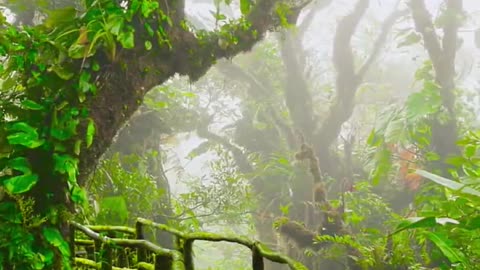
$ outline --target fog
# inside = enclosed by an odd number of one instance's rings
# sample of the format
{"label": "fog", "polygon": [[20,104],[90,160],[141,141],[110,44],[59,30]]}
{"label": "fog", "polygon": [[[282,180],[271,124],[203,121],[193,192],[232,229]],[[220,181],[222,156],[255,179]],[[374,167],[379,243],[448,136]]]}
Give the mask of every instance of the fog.
{"label": "fog", "polygon": [[[356,95],[356,105],[352,116],[344,123],[336,144],[340,152],[344,147],[341,138],[354,135],[358,145],[357,153],[363,151],[362,146],[386,107],[395,104],[402,104],[414,92],[421,88],[421,83],[415,82],[414,76],[419,66],[428,59],[428,55],[421,42],[406,46],[399,46],[413,24],[410,16],[397,22],[389,32],[388,36]],[[316,7],[313,3],[300,14],[297,25],[302,25],[307,16],[313,16],[300,41],[303,65],[299,67],[306,77],[308,88],[315,102],[314,109],[320,122],[328,115],[328,109],[335,94],[328,91],[334,91],[337,72],[332,61],[333,43],[336,26],[340,19],[351,11],[355,1],[334,1],[326,7],[312,13],[308,12]],[[476,1],[464,1],[464,9],[468,11],[468,17],[459,31],[459,38],[462,42],[457,51],[455,85],[464,92],[458,97],[473,113],[468,125],[478,127],[480,105],[479,92],[479,50],[475,43],[475,32],[480,22],[477,15],[480,10],[480,3]],[[190,151],[208,140],[193,133],[179,134],[177,144],[171,147],[161,146],[168,150],[169,158],[168,167],[172,169],[167,174],[173,194],[181,194],[189,190],[189,181],[201,181],[205,186],[212,181],[210,163],[219,157],[213,150],[192,159],[188,157]],[[359,24],[351,42],[357,65],[365,61],[371,53],[375,39],[379,34],[382,22],[388,17],[397,1],[371,1],[369,8]],[[198,82],[191,85],[185,79],[183,87],[191,87],[202,105],[202,99],[209,99],[208,95],[215,90],[206,88],[222,87],[225,92],[239,91],[248,86],[234,81],[221,73],[223,64],[214,68]],[[210,124],[209,130],[235,143],[228,128],[235,125],[242,115],[242,102],[240,97],[232,100],[221,100],[218,106],[224,111],[228,111],[231,116],[216,116]],[[278,49],[278,34],[268,33],[267,40],[256,45],[252,52],[246,53],[225,61],[241,65],[254,75],[263,61],[259,57],[266,53],[265,47]],[[187,6],[187,12],[193,18],[191,22],[202,22],[198,27],[212,30],[216,27],[211,15],[215,10],[214,3],[190,1]],[[197,256],[204,266],[214,267],[215,263],[208,263],[213,247],[200,245]],[[277,74],[278,70],[273,70],[271,75],[274,81],[267,82],[281,89],[285,87],[285,74]],[[431,14],[437,15],[441,13],[442,1],[425,1]],[[235,2],[228,8],[224,7],[225,14],[232,17],[241,16]],[[205,228],[219,232],[226,228],[231,229],[231,225],[221,226],[209,224]],[[272,65],[271,61],[281,61],[281,59],[264,59],[267,65]],[[281,57],[278,52],[270,52],[269,57]],[[406,4],[402,0],[398,9],[407,9]],[[241,258],[248,261],[249,254],[246,250]],[[211,107],[207,111],[212,115],[218,114]],[[220,85],[211,83],[210,80],[218,80]],[[218,244],[219,252],[223,249]],[[239,227],[237,232],[243,232]],[[272,246],[278,245],[270,242]]]}
{"label": "fog", "polygon": [[[475,188],[478,183],[478,132],[480,121],[480,1],[465,0],[461,11],[456,9],[460,0],[403,1],[399,0],[315,0],[311,1],[289,1],[264,16],[275,17],[275,23],[252,49],[228,59],[218,59],[205,75],[196,80],[176,74],[152,89],[144,98],[141,107],[119,131],[110,147],[93,171],[87,186],[88,204],[73,217],[87,224],[135,225],[135,217],[144,217],[187,233],[205,231],[259,240],[268,247],[304,264],[309,269],[453,269],[459,261],[451,261],[457,251],[463,259],[480,254],[474,247],[462,245],[470,231],[448,227],[459,220],[474,229],[479,228],[466,218],[477,210],[464,210],[475,204],[450,190],[446,191],[435,183],[456,191],[463,190],[447,181],[464,181]],[[215,43],[211,55],[244,45],[238,29],[250,27],[240,9],[260,1],[185,0],[186,23],[181,26],[195,33],[183,38],[198,39],[198,47],[189,47],[183,59],[169,59],[168,65],[179,66],[187,59],[194,65],[202,66],[208,57],[199,57],[215,32]],[[222,242],[196,241],[194,247],[195,269],[251,269],[251,249]],[[6,4],[16,2],[0,1],[9,22],[23,26],[21,12]],[[457,241],[454,247],[444,248],[424,230],[417,234],[396,234],[401,231],[427,228],[439,233],[444,244]],[[148,240],[173,249],[177,244],[162,233],[148,231]],[[47,15],[35,9],[30,21],[33,25],[42,23]],[[161,57],[184,49],[155,47]],[[425,217],[434,218],[433,225],[429,223],[405,223]],[[266,263],[265,270],[288,269],[280,264]],[[125,13],[132,1],[120,1],[124,6],[119,13]],[[300,11],[295,9],[302,2],[308,3]],[[439,174],[429,178],[424,172]],[[148,43],[136,42],[137,47]]]}

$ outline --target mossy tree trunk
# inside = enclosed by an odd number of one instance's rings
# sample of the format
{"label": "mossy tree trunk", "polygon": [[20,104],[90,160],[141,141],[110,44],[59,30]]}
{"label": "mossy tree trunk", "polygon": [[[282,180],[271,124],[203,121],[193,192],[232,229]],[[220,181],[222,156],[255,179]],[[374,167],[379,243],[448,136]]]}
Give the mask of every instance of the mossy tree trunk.
{"label": "mossy tree trunk", "polygon": [[[274,27],[280,20],[274,10],[275,5],[284,1],[276,0],[259,0],[252,6],[243,19],[223,26],[221,30],[196,34],[185,26],[184,0],[158,0],[153,6],[157,14],[149,16],[141,13],[138,8],[131,21],[124,20],[133,34],[134,46],[128,49],[115,40],[109,51],[103,47],[91,55],[84,54],[83,59],[67,59],[60,57],[58,65],[68,65],[67,69],[81,73],[95,62],[96,68],[86,71],[94,82],[89,85],[83,96],[76,96],[81,80],[75,73],[64,77],[52,69],[52,62],[36,63],[34,58],[28,58],[29,70],[18,70],[25,73],[24,80],[18,83],[25,88],[33,84],[28,79],[32,78],[31,73],[52,76],[34,82],[38,86],[26,89],[24,98],[41,104],[45,103],[52,111],[44,110],[45,114],[26,110],[28,119],[18,119],[24,120],[43,132],[44,147],[23,148],[17,143],[14,151],[31,165],[29,169],[35,173],[34,177],[38,177],[34,186],[22,194],[35,200],[35,214],[55,216],[47,221],[48,226],[57,226],[65,237],[69,236],[67,222],[75,206],[71,198],[72,193],[71,183],[76,181],[80,186],[85,186],[89,176],[102,156],[111,145],[116,134],[139,107],[145,95],[155,86],[163,83],[175,74],[186,75],[193,81],[199,79],[220,58],[229,58],[251,49],[255,43],[262,39],[265,33]],[[11,53],[10,58],[27,59],[26,55],[32,56],[28,49],[51,52],[61,54],[49,47],[58,40],[48,42],[46,36],[54,32],[49,25],[39,25],[31,29],[26,29],[36,34],[28,36],[25,31],[10,31],[8,37],[17,42],[21,38],[36,37],[41,41],[35,44],[31,42],[17,50],[11,50],[10,41],[2,36],[2,49],[7,48]],[[90,125],[82,118],[72,135],[62,141],[60,151],[51,135],[50,124],[58,120],[56,114],[65,114],[72,108],[71,115],[79,115],[78,107],[82,109],[80,114],[85,118],[90,117],[95,127],[95,133],[92,141],[80,146],[74,141],[80,137],[93,133]],[[85,0],[87,10],[96,10],[100,13],[105,12],[104,20],[112,9],[118,12],[121,1],[93,1]],[[153,42],[151,50],[145,49],[145,42],[149,36],[149,31],[145,27],[146,21],[155,29],[162,29],[170,46],[161,43]],[[83,27],[69,32],[70,34],[77,30],[79,37],[76,45],[83,45],[94,40],[83,40]],[[239,40],[226,47],[221,45],[226,33]],[[65,18],[72,23],[90,23],[86,17],[78,18]],[[57,152],[69,156],[69,161],[59,162]],[[52,232],[43,230],[47,240],[59,245],[52,240]],[[43,64],[50,68],[41,72],[34,69]],[[73,162],[66,173],[65,168],[55,168],[60,164],[65,167],[68,162]],[[158,13],[168,17],[169,23],[158,17]],[[62,262],[58,261],[54,266],[59,269]],[[56,46],[73,46],[65,40],[65,44]],[[38,236],[38,242],[45,241],[44,237]],[[63,85],[57,84],[59,79],[65,80]],[[111,10],[103,10],[103,6],[109,6]],[[79,160],[78,166],[72,164]],[[63,110],[56,109],[62,105]]]}

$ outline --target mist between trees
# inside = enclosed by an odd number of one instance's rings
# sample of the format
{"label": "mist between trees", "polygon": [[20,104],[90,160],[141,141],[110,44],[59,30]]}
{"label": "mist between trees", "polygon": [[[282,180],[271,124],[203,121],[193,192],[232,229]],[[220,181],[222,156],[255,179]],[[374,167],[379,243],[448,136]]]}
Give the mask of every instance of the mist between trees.
{"label": "mist between trees", "polygon": [[81,0],[0,0],[0,105],[0,269],[331,269],[335,270],[358,269],[477,269],[480,263],[479,160],[480,4],[473,0],[343,0]]}

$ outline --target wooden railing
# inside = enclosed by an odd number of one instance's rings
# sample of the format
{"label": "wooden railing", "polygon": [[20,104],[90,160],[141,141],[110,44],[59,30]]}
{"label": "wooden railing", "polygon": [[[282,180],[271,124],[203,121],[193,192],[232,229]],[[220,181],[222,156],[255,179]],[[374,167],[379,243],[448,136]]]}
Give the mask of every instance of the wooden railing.
{"label": "wooden railing", "polygon": [[[235,236],[227,236],[204,232],[185,233],[169,227],[163,224],[159,224],[139,217],[134,228],[119,226],[85,226],[75,222],[71,222],[71,244],[72,254],[75,254],[74,262],[77,269],[97,269],[102,270],[125,269],[166,270],[194,270],[194,265],[192,249],[194,241],[199,240],[203,241],[218,242],[223,241],[242,245],[250,249],[252,253],[252,270],[264,270],[264,259],[287,265],[293,270],[308,270],[305,266],[290,258],[270,250],[261,243],[247,238]],[[144,239],[144,230],[145,226],[173,234],[176,245],[174,249],[166,249]]]}

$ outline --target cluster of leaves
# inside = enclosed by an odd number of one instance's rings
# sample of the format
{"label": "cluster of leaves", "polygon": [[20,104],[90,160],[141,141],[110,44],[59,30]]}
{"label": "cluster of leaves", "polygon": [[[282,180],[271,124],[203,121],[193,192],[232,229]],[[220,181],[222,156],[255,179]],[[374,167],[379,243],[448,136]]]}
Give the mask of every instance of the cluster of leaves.
{"label": "cluster of leaves", "polygon": [[[67,98],[60,104],[60,97],[72,96],[85,90],[80,86],[91,85],[82,76],[67,81],[61,77],[57,69],[62,57],[61,52],[51,38],[37,28],[27,28],[20,30],[5,23],[5,17],[3,21],[0,51],[4,59],[0,76],[2,81],[1,93],[2,97],[1,104],[0,127],[2,151],[2,157],[0,161],[2,189],[8,194],[0,204],[5,209],[10,209],[17,218],[4,220],[6,227],[14,228],[14,237],[29,239],[30,247],[18,250],[14,240],[1,251],[6,263],[18,265],[32,265],[36,267],[43,264],[47,266],[53,263],[51,251],[46,247],[51,245],[54,249],[63,246],[64,242],[58,230],[53,227],[45,227],[43,236],[47,244],[35,245],[34,231],[22,227],[16,220],[27,213],[22,213],[18,203],[12,202],[10,198],[28,193],[36,199],[36,204],[43,204],[34,208],[41,208],[48,213],[47,217],[51,226],[58,224],[60,209],[51,204],[54,190],[49,194],[32,194],[32,192],[42,192],[34,187],[42,181],[41,185],[60,185],[69,190],[71,200],[78,203],[83,199],[84,192],[77,186],[78,158],[82,144],[87,148],[92,142],[94,131],[93,122],[88,119],[88,112],[75,101]],[[80,136],[76,131],[82,122],[89,126],[87,133]],[[68,259],[69,254],[68,249],[59,249],[64,258]],[[46,254],[34,255],[41,248]]]}
{"label": "cluster of leaves", "polygon": [[[448,171],[456,181],[450,180],[418,169],[417,174],[435,183],[425,184],[415,197],[416,212],[412,213],[415,217],[405,219],[394,232],[396,237],[410,238],[414,241],[408,245],[419,251],[421,260],[413,260],[422,265],[436,264],[443,268],[454,267],[458,269],[469,269],[478,263],[478,218],[474,209],[479,206],[475,199],[480,193],[476,189],[478,173],[478,134],[470,131],[458,144],[463,150],[461,156],[451,157],[446,161],[454,167]],[[431,120],[434,116],[441,121],[446,119],[439,91],[440,87],[433,81],[431,62],[427,61],[416,73],[415,77],[417,81],[423,81],[423,86],[420,91],[410,95],[402,108],[393,108],[393,113],[387,114],[371,134],[368,143],[375,150],[373,158],[374,164],[371,171],[371,177],[375,184],[389,182],[385,179],[391,179],[393,170],[398,164],[391,147],[393,145],[412,146],[419,150],[416,162],[423,163],[434,161],[439,159],[438,155],[430,149],[431,133]]]}
{"label": "cluster of leaves", "polygon": [[[374,193],[372,186],[369,182],[357,182],[355,185],[355,191],[344,193],[346,206],[345,213],[345,225],[348,229],[348,234],[338,235],[317,235],[314,242],[324,247],[318,251],[308,250],[304,251],[307,256],[318,256],[324,259],[328,259],[340,262],[345,261],[345,254],[349,254],[350,259],[354,260],[356,265],[362,269],[389,269],[389,267],[409,266],[419,263],[415,256],[416,251],[410,242],[410,239],[403,234],[390,235],[385,233],[394,231],[395,229],[402,220],[402,218],[392,210],[378,194]],[[332,200],[332,205],[337,205],[342,202]]]}
{"label": "cluster of leaves", "polygon": [[439,92],[440,87],[433,81],[432,69],[432,65],[430,61],[426,61],[423,67],[416,72],[415,79],[423,84],[420,91],[410,95],[404,106],[399,106],[395,104],[387,107],[384,111],[380,113],[380,119],[368,138],[367,143],[372,150],[371,163],[366,166],[370,171],[370,177],[374,184],[378,184],[390,174],[395,164],[392,163],[392,146],[413,147],[419,150],[420,156],[426,161],[438,160],[438,156],[433,151],[429,150],[431,138],[431,128],[429,120],[435,115],[437,118],[443,108],[441,98]]}
{"label": "cluster of leaves", "polygon": [[450,263],[462,269],[470,269],[478,264],[480,256],[479,251],[479,238],[480,218],[477,211],[480,194],[478,179],[479,166],[478,159],[478,147],[480,140],[477,132],[469,132],[459,143],[463,150],[461,156],[450,159],[450,163],[457,165],[455,170],[451,170],[454,180],[447,179],[424,171],[418,171],[419,174],[433,182],[425,188],[417,198],[417,204],[421,206],[417,213],[417,218],[406,223],[399,229],[414,229],[414,233],[421,241],[430,240],[439,249],[432,251],[432,257],[438,256],[447,258]]}
{"label": "cluster of leaves", "polygon": [[[190,190],[188,193],[180,194],[177,200],[177,206],[173,210],[178,214],[191,212],[191,217],[182,221],[179,225],[183,229],[188,231],[202,229],[198,226],[208,226],[225,224],[250,225],[251,214],[256,202],[251,191],[249,180],[236,170],[232,158],[228,153],[219,151],[218,159],[212,161],[210,167],[212,171],[209,179],[203,179],[203,181],[197,181],[198,179],[187,182]],[[197,220],[197,225],[192,227],[193,220]],[[192,222],[186,222],[189,218]]]}
{"label": "cluster of leaves", "polygon": [[137,217],[144,217],[153,220],[158,210],[158,203],[153,202],[160,202],[162,197],[166,195],[166,190],[158,187],[154,177],[147,171],[148,163],[148,158],[154,158],[159,153],[153,152],[142,157],[135,155],[122,155],[117,153],[108,159],[103,160],[93,176],[89,189],[90,203],[93,208],[91,211],[85,213],[88,220],[95,224],[128,225],[133,225]]}
{"label": "cluster of leaves", "polygon": [[[47,218],[34,214],[34,201],[31,199],[26,199],[19,196],[15,196],[14,201],[4,202],[0,203],[0,213],[2,217],[0,221],[0,234],[4,242],[0,246],[0,268],[3,269],[3,265],[7,263],[23,269],[44,269],[52,265],[54,261],[55,252],[59,252],[63,256],[65,265],[68,265],[68,259],[70,255],[70,250],[68,245],[63,239],[59,231],[55,228],[50,226],[41,228],[41,225],[46,224]],[[45,242],[43,245],[38,245],[31,231],[39,230]]]}
{"label": "cluster of leaves", "polygon": [[[85,192],[77,184],[78,167],[81,151],[91,145],[95,132],[95,126],[85,105],[86,97],[97,94],[97,86],[94,79],[101,66],[94,56],[101,50],[111,61],[115,61],[119,45],[127,50],[135,47],[134,29],[131,25],[135,18],[152,18],[155,12],[161,22],[169,22],[169,18],[162,12],[157,1],[130,1],[129,7],[123,7],[112,1],[85,1],[85,9],[79,15],[73,7],[51,11],[42,25],[19,28],[7,23],[4,16],[0,14],[0,55],[2,63],[0,67],[0,109],[0,144],[2,148],[0,162],[0,189],[7,194],[0,203],[0,208],[11,215],[2,215],[2,232],[2,239],[15,238],[0,247],[0,257],[6,264],[25,265],[24,269],[50,267],[53,262],[52,250],[57,250],[67,268],[69,252],[60,233],[56,228],[63,218],[61,202],[66,190],[72,202],[78,204],[85,202]],[[35,200],[33,208],[42,215],[42,220],[46,220],[39,235],[20,221],[22,216],[27,216],[18,202],[30,197]],[[148,24],[144,24],[152,40],[156,36],[160,47],[167,43],[166,33],[159,26],[155,30]],[[145,42],[145,50],[153,48],[150,40]],[[17,248],[18,239],[24,239],[21,249]]]}

